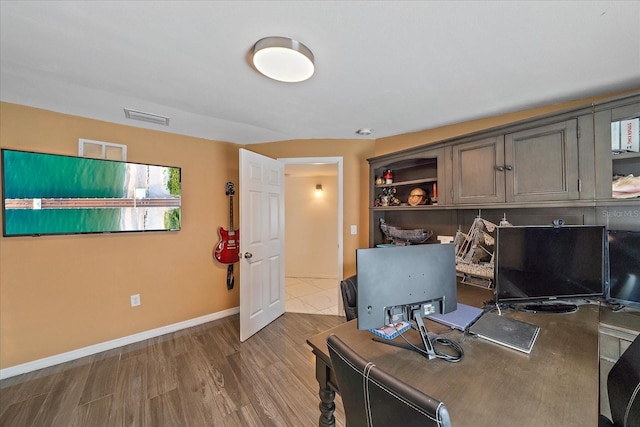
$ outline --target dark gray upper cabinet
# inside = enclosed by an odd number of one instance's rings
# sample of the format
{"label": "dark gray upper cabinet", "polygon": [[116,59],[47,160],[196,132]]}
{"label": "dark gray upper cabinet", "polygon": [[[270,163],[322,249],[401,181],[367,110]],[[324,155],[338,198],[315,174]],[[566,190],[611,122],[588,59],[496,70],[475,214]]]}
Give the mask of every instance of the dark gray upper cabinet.
{"label": "dark gray upper cabinet", "polygon": [[579,199],[577,119],[506,134],[452,146],[453,204],[481,203],[556,201]]}
{"label": "dark gray upper cabinet", "polygon": [[453,185],[452,198],[454,204],[477,203],[497,203],[505,201],[505,176],[504,169],[499,172],[497,168],[503,168],[505,163],[504,136],[500,135],[466,143],[451,146],[452,154]]}
{"label": "dark gray upper cabinet", "polygon": [[563,122],[505,135],[505,166],[506,202],[514,202],[575,200],[579,198],[579,182],[577,120],[568,120]]}

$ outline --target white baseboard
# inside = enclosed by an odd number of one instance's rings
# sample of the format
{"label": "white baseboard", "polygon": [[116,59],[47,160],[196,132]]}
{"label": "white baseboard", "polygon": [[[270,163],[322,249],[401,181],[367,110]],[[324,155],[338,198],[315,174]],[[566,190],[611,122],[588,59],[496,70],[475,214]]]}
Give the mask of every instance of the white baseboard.
{"label": "white baseboard", "polygon": [[77,359],[101,352],[166,334],[180,330],[227,317],[239,313],[239,307],[229,309],[166,326],[138,333],[128,336],[93,345],[75,350],[2,369],[0,369],[0,380]]}

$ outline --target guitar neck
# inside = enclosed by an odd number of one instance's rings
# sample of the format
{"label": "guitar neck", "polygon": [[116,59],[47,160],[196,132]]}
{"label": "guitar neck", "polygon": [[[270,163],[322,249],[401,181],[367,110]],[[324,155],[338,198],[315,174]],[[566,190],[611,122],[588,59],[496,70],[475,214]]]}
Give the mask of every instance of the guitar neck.
{"label": "guitar neck", "polygon": [[232,232],[234,231],[233,224],[233,196],[231,195],[229,195],[229,210],[230,214],[229,221],[229,231]]}

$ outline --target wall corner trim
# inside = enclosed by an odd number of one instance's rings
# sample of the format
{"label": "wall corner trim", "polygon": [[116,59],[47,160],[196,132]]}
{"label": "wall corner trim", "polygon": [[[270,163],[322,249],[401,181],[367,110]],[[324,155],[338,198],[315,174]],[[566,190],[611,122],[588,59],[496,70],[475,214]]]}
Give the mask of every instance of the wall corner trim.
{"label": "wall corner trim", "polygon": [[239,313],[239,306],[229,309],[165,326],[97,344],[36,360],[17,365],[0,370],[0,380],[52,366],[98,353],[159,336],[227,317]]}

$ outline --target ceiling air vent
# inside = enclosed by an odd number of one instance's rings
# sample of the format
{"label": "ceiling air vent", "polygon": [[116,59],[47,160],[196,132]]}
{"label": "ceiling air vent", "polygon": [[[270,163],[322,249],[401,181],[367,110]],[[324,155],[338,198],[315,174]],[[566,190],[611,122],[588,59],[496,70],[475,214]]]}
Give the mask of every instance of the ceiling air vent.
{"label": "ceiling air vent", "polygon": [[126,118],[134,120],[137,120],[146,122],[165,126],[169,126],[169,118],[167,117],[149,113],[124,108]]}

